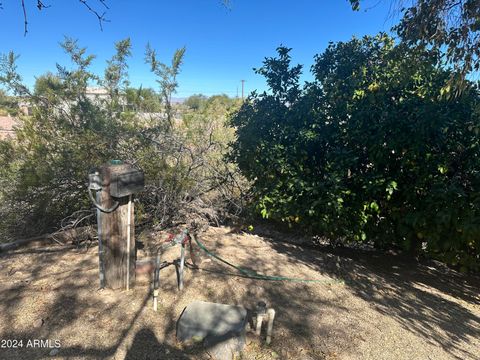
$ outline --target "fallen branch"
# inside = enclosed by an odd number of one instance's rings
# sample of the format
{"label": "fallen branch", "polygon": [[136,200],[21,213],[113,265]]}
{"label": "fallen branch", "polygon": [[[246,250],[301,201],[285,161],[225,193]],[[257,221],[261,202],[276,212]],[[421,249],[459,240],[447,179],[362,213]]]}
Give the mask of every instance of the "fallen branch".
{"label": "fallen branch", "polygon": [[25,245],[35,241],[43,241],[47,239],[48,234],[46,235],[42,235],[25,239],[23,239],[8,243],[0,245],[0,253],[15,249],[23,245]]}
{"label": "fallen branch", "polygon": [[61,245],[64,245],[70,242],[73,242],[79,239],[93,234],[95,230],[93,226],[84,226],[86,227],[75,228],[60,232],[56,232],[51,234],[46,234],[24,239],[21,239],[10,243],[0,244],[0,253],[5,252],[16,249],[21,246],[23,246],[31,243],[37,241],[42,243],[48,241],[54,241]]}

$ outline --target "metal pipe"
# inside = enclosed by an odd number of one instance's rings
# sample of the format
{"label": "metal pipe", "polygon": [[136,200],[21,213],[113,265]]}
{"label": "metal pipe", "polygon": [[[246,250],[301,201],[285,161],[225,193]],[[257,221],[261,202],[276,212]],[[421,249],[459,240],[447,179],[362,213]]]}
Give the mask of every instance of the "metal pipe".
{"label": "metal pipe", "polygon": [[154,290],[153,295],[154,296],[153,299],[153,309],[156,313],[158,309],[158,294],[159,290]]}
{"label": "metal pipe", "polygon": [[179,267],[179,274],[178,272],[179,280],[179,290],[182,291],[184,286],[184,273],[185,253],[185,244],[186,243],[182,242],[181,247],[181,255]]}
{"label": "metal pipe", "polygon": [[153,283],[153,307],[154,311],[157,311],[158,306],[159,284],[160,262],[161,258],[161,248],[160,246],[157,250],[156,260],[155,267]]}
{"label": "metal pipe", "polygon": [[267,328],[267,332],[266,343],[268,346],[271,342],[271,340],[273,329],[273,323],[275,316],[275,310],[272,308],[271,308],[267,310],[268,323]]}
{"label": "metal pipe", "polygon": [[261,332],[261,328],[263,321],[263,319],[264,315],[257,314],[256,323],[256,335],[259,336],[260,336]]}

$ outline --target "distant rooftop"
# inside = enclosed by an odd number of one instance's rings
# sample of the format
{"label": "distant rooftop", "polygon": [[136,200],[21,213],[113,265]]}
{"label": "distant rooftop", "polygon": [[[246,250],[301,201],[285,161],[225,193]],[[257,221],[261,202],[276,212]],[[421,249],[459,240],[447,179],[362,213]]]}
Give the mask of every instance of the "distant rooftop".
{"label": "distant rooftop", "polygon": [[86,92],[87,95],[108,95],[108,91],[104,88],[100,87],[87,87]]}

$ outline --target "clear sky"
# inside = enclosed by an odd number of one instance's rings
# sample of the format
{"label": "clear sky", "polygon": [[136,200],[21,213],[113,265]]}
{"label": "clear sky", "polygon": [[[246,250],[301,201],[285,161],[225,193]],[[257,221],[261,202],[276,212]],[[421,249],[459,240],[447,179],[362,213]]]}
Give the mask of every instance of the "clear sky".
{"label": "clear sky", "polygon": [[[387,0],[365,0],[362,11],[356,12],[352,11],[347,0],[232,0],[229,8],[224,7],[220,0],[159,0],[153,1],[105,0],[110,8],[106,16],[110,21],[100,30],[96,18],[77,0],[42,0],[51,7],[40,12],[35,8],[36,0],[26,0],[30,32],[24,37],[23,30],[23,18],[20,0],[4,0],[0,16],[0,54],[11,50],[21,55],[18,63],[20,72],[28,85],[34,84],[34,77],[49,71],[55,71],[55,64],[69,65],[68,61],[58,44],[65,35],[78,39],[80,44],[87,47],[89,52],[97,55],[93,68],[97,73],[103,70],[105,62],[113,53],[113,42],[130,36],[133,47],[133,56],[130,61],[130,80],[133,86],[156,87],[155,81],[144,61],[145,46],[148,41],[157,51],[162,61],[169,61],[175,49],[186,45],[187,50],[182,71],[179,80],[180,86],[176,97],[186,97],[195,93],[211,94],[224,93],[234,97],[241,88],[240,79],[245,79],[245,92],[265,89],[265,80],[251,69],[260,66],[264,57],[275,55],[275,48],[281,44],[292,48],[293,62],[304,64],[304,79],[308,79],[308,70],[313,62],[313,56],[323,51],[329,42],[347,40],[354,36],[361,36],[389,30],[394,23]],[[93,7],[102,10],[100,0],[89,0]]]}

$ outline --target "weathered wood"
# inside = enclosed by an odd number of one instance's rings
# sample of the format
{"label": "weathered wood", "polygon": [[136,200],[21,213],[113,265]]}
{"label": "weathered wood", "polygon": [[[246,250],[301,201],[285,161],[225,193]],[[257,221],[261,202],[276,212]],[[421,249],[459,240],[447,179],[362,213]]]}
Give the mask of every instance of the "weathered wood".
{"label": "weathered wood", "polygon": [[[99,281],[101,289],[105,288],[105,274],[104,253],[104,248],[102,232],[101,226],[101,211],[99,207],[97,207],[97,231],[98,247],[99,269]],[[96,203],[101,205],[101,192],[96,192]]]}
{"label": "weathered wood", "polygon": [[[100,212],[99,221],[100,238],[103,246],[103,257],[105,272],[105,286],[112,289],[126,288],[127,276],[127,233],[128,225],[127,221],[128,217],[128,197],[116,198],[112,198],[110,194],[110,185],[111,169],[108,165],[101,168],[101,173],[103,181],[103,187],[100,196],[100,200],[103,207],[110,208],[118,201],[120,205],[111,213]],[[129,287],[133,287],[135,283],[135,252],[134,229],[134,206],[132,202],[131,208],[130,245],[129,277],[130,281]]]}

